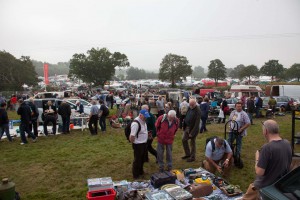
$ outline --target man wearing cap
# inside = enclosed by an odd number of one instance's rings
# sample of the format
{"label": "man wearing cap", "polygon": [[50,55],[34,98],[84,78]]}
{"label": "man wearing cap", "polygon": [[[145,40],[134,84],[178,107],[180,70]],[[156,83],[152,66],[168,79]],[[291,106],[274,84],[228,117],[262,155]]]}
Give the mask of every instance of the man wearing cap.
{"label": "man wearing cap", "polygon": [[142,109],[139,114],[139,116],[135,118],[133,122],[131,124],[131,131],[130,136],[129,138],[133,148],[134,152],[134,157],[132,169],[133,177],[134,179],[138,179],[140,175],[144,175],[143,167],[145,154],[147,150],[148,130],[147,129],[146,119],[150,116],[148,111],[144,109]]}

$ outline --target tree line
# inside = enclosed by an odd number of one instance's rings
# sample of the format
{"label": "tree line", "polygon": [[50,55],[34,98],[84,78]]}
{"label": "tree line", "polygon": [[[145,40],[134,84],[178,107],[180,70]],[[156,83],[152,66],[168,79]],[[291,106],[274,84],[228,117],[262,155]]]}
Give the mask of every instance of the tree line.
{"label": "tree line", "polygon": [[[159,73],[147,72],[145,70],[130,66],[130,62],[125,54],[118,52],[111,52],[106,48],[93,48],[87,51],[87,54],[77,53],[73,55],[69,62],[63,62],[56,64],[49,64],[49,75],[62,74],[68,73],[70,78],[78,78],[89,84],[97,85],[104,85],[106,82],[115,78],[116,69],[126,69],[127,77],[119,75],[118,79],[136,80],[141,79],[158,79],[171,82],[173,87],[179,81],[185,80],[187,76],[193,76],[196,78],[203,78],[208,77],[214,79],[217,85],[218,81],[225,79],[227,77],[242,79],[247,78],[249,81],[251,77],[257,77],[261,75],[271,76],[273,80],[286,80],[295,79],[300,80],[300,63],[295,63],[289,68],[284,68],[282,64],[277,60],[270,60],[263,65],[260,69],[254,65],[250,65],[246,66],[241,64],[233,68],[226,68],[220,59],[211,60],[208,66],[208,72],[206,75],[203,67],[197,66],[193,69],[188,60],[185,56],[178,55],[170,53],[164,56],[160,64]],[[23,84],[32,85],[36,85],[38,81],[37,75],[43,75],[43,62],[32,60],[27,56],[22,56],[19,60],[8,52],[0,51],[0,86],[1,90],[20,89]]]}

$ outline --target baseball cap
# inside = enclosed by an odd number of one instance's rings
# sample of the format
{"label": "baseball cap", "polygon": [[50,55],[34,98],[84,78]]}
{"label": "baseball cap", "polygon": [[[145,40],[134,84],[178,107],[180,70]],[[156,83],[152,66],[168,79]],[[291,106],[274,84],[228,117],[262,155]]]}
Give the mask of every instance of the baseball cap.
{"label": "baseball cap", "polygon": [[144,109],[140,111],[140,114],[144,115],[143,116],[147,118],[150,117],[149,112],[146,110]]}
{"label": "baseball cap", "polygon": [[186,97],[183,97],[183,100],[187,100]]}

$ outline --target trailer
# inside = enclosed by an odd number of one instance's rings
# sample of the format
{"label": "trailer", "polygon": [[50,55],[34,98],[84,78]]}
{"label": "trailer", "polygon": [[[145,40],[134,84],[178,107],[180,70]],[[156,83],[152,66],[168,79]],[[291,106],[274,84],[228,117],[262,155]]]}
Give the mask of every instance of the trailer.
{"label": "trailer", "polygon": [[298,101],[300,101],[300,85],[269,85],[267,86],[266,87],[266,95],[269,96],[287,96],[292,98]]}

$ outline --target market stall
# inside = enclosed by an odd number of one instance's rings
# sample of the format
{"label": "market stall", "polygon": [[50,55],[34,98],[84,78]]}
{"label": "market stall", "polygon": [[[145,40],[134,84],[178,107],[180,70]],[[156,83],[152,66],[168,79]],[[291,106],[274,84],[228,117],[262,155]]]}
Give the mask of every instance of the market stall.
{"label": "market stall", "polygon": [[110,177],[100,178],[88,179],[88,186],[89,190],[87,194],[87,200],[112,200],[116,199],[121,200],[125,199],[138,200],[144,199],[153,200],[160,200],[164,199],[169,200],[186,200],[191,199],[212,200],[230,200],[242,196],[242,192],[238,186],[230,185],[226,180],[211,173],[202,168],[194,169],[190,168],[182,171],[178,170],[172,170],[172,172],[168,172],[168,171],[152,174],[149,180],[130,182],[125,180],[119,181],[113,181]]}

